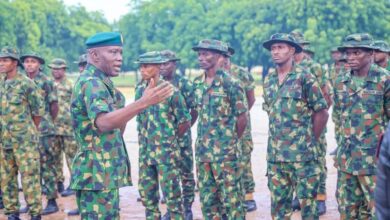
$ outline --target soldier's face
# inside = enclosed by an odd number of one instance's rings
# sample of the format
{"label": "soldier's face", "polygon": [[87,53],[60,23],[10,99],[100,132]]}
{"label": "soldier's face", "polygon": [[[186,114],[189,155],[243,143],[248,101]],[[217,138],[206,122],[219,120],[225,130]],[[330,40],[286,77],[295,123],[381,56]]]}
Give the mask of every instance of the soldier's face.
{"label": "soldier's face", "polygon": [[210,50],[205,50],[202,49],[198,50],[198,60],[200,68],[206,70],[212,69],[218,65],[218,61],[223,58],[220,57],[223,56],[219,54]]}
{"label": "soldier's face", "polygon": [[349,66],[351,70],[359,70],[361,69],[372,62],[373,58],[373,53],[372,51],[368,51],[360,48],[348,48],[345,53],[346,53],[347,60],[348,66]]}
{"label": "soldier's face", "polygon": [[30,74],[32,74],[38,72],[40,67],[40,63],[38,59],[31,57],[27,57],[26,59],[25,57],[23,64],[26,72]]}
{"label": "soldier's face", "polygon": [[388,53],[383,52],[376,50],[374,53],[374,61],[375,63],[379,63],[383,62],[389,57]]}
{"label": "soldier's face", "polygon": [[65,68],[52,68],[52,73],[53,77],[57,80],[60,80],[64,78],[66,70]]}
{"label": "soldier's face", "polygon": [[11,58],[0,58],[0,73],[8,73],[14,71],[17,67],[18,62],[15,60]]}
{"label": "soldier's face", "polygon": [[96,48],[96,55],[98,66],[99,64],[98,68],[108,75],[111,76],[118,76],[120,72],[122,64],[122,47],[118,46],[106,46],[108,47],[104,47]]}
{"label": "soldier's face", "polygon": [[335,51],[331,53],[331,58],[335,61],[340,60],[342,55],[342,53],[338,51]]}
{"label": "soldier's face", "polygon": [[154,77],[158,74],[159,74],[160,70],[160,64],[141,64],[140,69],[141,75],[143,80],[148,80]]}
{"label": "soldier's face", "polygon": [[171,61],[161,64],[160,70],[161,75],[165,76],[166,77],[171,77],[175,71],[176,69],[176,61]]}
{"label": "soldier's face", "polygon": [[270,49],[272,59],[275,64],[284,64],[294,56],[295,50],[293,47],[285,43],[273,43]]}

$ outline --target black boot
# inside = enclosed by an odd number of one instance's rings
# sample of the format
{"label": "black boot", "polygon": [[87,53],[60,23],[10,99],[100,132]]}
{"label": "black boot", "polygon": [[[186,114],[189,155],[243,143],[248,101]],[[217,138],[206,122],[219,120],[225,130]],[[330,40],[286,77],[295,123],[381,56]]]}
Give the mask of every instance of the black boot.
{"label": "black boot", "polygon": [[72,216],[79,215],[80,214],[79,209],[73,209],[75,210],[70,210],[67,214],[68,216]]}
{"label": "black boot", "polygon": [[184,207],[184,219],[187,220],[193,220],[193,216],[192,209],[190,204],[185,204]]}
{"label": "black boot", "polygon": [[35,216],[31,216],[31,220],[41,220],[41,215],[37,215]]}
{"label": "black boot", "polygon": [[68,187],[68,188],[61,193],[61,196],[64,197],[70,196],[75,194],[75,192]]}
{"label": "black boot", "polygon": [[324,215],[326,212],[326,205],[325,201],[317,201],[317,208],[319,216]]}
{"label": "black boot", "polygon": [[29,211],[29,207],[27,204],[26,206],[19,209],[19,213],[22,213],[23,214],[28,212]]}
{"label": "black boot", "polygon": [[63,182],[59,181],[58,183],[57,181],[57,189],[58,193],[60,193],[61,194],[64,190],[64,186]]}
{"label": "black boot", "polygon": [[297,197],[295,197],[292,202],[292,210],[295,211],[295,210],[300,211],[301,210],[299,200]]}
{"label": "black boot", "polygon": [[170,220],[171,218],[170,213],[168,212],[160,219],[163,220]]}
{"label": "black boot", "polygon": [[20,220],[19,215],[19,213],[13,213],[8,215],[8,220]]}
{"label": "black boot", "polygon": [[257,208],[257,206],[255,200],[247,200],[244,202],[244,206],[247,212],[251,212],[256,210]]}
{"label": "black boot", "polygon": [[46,207],[42,212],[42,215],[46,215],[54,213],[58,211],[59,211],[59,209],[55,199],[49,199]]}

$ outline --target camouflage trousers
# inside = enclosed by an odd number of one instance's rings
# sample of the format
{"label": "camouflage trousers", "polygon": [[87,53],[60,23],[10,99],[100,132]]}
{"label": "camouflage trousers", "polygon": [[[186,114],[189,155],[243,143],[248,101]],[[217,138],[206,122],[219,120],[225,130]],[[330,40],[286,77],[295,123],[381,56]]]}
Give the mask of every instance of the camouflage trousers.
{"label": "camouflage trousers", "polygon": [[222,219],[221,213],[226,213],[227,218],[233,220],[245,219],[245,211],[243,203],[243,192],[240,172],[241,172],[241,161],[224,161],[222,162],[214,162],[212,163],[198,162],[197,165],[198,176],[201,206],[204,219],[208,220],[213,219]]}
{"label": "camouflage trousers", "polygon": [[315,160],[316,161],[300,162],[268,162],[267,165],[268,187],[271,194],[271,214],[273,219],[290,219],[293,212],[291,205],[292,203],[294,188],[300,203],[302,219],[319,219],[317,211],[317,205],[316,198],[319,185],[319,181],[320,169],[319,162]]}
{"label": "camouflage trousers", "polygon": [[42,179],[44,183],[43,185],[46,189],[46,195],[47,199],[50,199],[57,198],[57,194],[56,183],[57,182],[56,161],[60,161],[59,155],[55,153],[56,151],[55,146],[56,148],[56,136],[52,135],[48,135],[50,136],[44,136],[40,137],[40,142],[41,142],[40,146],[41,166],[41,171]]}
{"label": "camouflage trousers", "polygon": [[326,185],[327,173],[326,160],[327,144],[325,135],[325,131],[320,137],[319,144],[319,149],[320,151],[318,160],[320,168],[320,180],[317,197],[317,200],[323,201],[326,200]]}
{"label": "camouflage trousers", "polygon": [[38,149],[38,143],[29,142],[12,149],[0,149],[0,158],[1,164],[0,168],[1,178],[1,186],[3,193],[3,200],[5,207],[5,214],[18,213],[20,207],[19,198],[18,183],[17,176],[20,171],[23,192],[26,202],[30,208],[29,211],[31,215],[37,215],[41,213],[42,209],[41,183],[40,182],[40,165]]}
{"label": "camouflage trousers", "polygon": [[59,136],[56,136],[55,148],[54,146],[56,157],[60,158],[56,162],[55,160],[56,164],[57,182],[64,182],[63,168],[64,162],[63,157],[63,153],[65,154],[66,162],[70,172],[71,169],[71,165],[74,157],[77,152],[77,144],[73,136],[66,136],[58,135]]}
{"label": "camouflage trousers", "polygon": [[186,205],[190,205],[194,202],[195,194],[194,189],[195,191],[194,169],[193,162],[193,151],[191,143],[191,133],[186,133],[186,135],[182,138],[178,139],[178,143],[180,147],[181,160],[179,161],[178,165],[180,169],[181,184],[182,188],[182,192],[183,204]]}
{"label": "camouflage trousers", "polygon": [[80,213],[82,220],[120,220],[119,213],[119,189],[112,189],[110,190],[76,190],[77,203]]}
{"label": "camouflage trousers", "polygon": [[139,181],[138,185],[139,191],[141,198],[142,203],[145,207],[145,211],[146,219],[153,220],[160,220],[161,216],[161,213],[159,209],[159,183],[164,196],[166,200],[167,209],[171,216],[171,219],[183,219],[183,211],[182,204],[180,183],[179,170],[175,164],[164,164],[148,165],[140,162],[139,171]]}
{"label": "camouflage trousers", "polygon": [[[251,156],[253,149],[253,143],[252,138],[249,139],[247,138],[243,139],[242,140],[242,155],[241,159],[242,165],[242,180],[244,193],[250,196],[251,197],[253,197],[253,193],[255,188],[255,183],[252,170],[251,157]],[[253,198],[246,198],[246,200],[253,200]]]}
{"label": "camouflage trousers", "polygon": [[375,215],[374,200],[374,196],[376,176],[374,175],[353,175],[342,171],[338,171],[338,175],[336,196],[338,204],[338,208],[340,215],[340,219],[376,219]]}

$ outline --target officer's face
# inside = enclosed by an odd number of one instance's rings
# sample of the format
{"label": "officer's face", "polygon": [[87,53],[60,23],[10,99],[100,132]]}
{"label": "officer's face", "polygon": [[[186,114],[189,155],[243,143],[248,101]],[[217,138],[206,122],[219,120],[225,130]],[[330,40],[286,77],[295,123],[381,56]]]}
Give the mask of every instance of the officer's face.
{"label": "officer's face", "polygon": [[361,69],[372,62],[373,58],[373,53],[372,51],[368,51],[360,48],[347,48],[346,51],[347,62],[351,70],[359,70]]}
{"label": "officer's face", "polygon": [[171,61],[161,64],[161,68],[160,66],[161,71],[161,75],[167,77],[171,77],[175,71],[176,69],[176,61]]}
{"label": "officer's face", "polygon": [[96,56],[98,68],[108,75],[109,76],[118,76],[120,72],[122,63],[122,47],[118,46],[106,46],[108,47],[104,47],[96,48],[96,55],[92,56]]}
{"label": "officer's face", "polygon": [[38,72],[40,67],[40,63],[38,59],[31,57],[27,57],[26,59],[25,57],[23,64],[26,72],[29,74],[37,73]]}
{"label": "officer's face", "polygon": [[331,54],[331,58],[335,61],[337,61],[341,59],[342,53],[338,51],[333,51]]}
{"label": "officer's face", "polygon": [[201,69],[208,70],[213,68],[217,66],[220,59],[223,59],[221,55],[219,53],[208,50],[201,49],[199,50],[198,51],[198,59],[199,65]]}
{"label": "officer's face", "polygon": [[141,64],[140,69],[141,75],[143,80],[148,80],[154,77],[158,74],[159,74],[161,65],[159,64]]}
{"label": "officer's face", "polygon": [[64,68],[52,68],[52,74],[54,78],[54,79],[59,80],[63,79],[65,75],[66,69]]}
{"label": "officer's face", "polygon": [[285,43],[273,43],[270,49],[272,60],[273,60],[275,64],[283,64],[285,63],[293,57],[295,52],[295,48]]}
{"label": "officer's face", "polygon": [[6,74],[11,72],[15,70],[17,67],[18,62],[15,60],[11,58],[0,58],[0,73],[6,73]]}
{"label": "officer's face", "polygon": [[389,56],[388,53],[383,52],[376,50],[375,49],[374,56],[374,62],[376,63],[380,63],[385,61],[388,57]]}

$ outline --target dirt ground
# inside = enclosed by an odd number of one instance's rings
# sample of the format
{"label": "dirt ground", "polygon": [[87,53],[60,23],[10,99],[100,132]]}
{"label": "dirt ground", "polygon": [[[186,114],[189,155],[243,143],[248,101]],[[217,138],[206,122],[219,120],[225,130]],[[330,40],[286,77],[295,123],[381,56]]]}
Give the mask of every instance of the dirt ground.
{"label": "dirt ground", "polygon": [[[271,219],[270,214],[270,200],[269,191],[267,187],[267,180],[265,176],[266,166],[266,149],[268,129],[268,119],[266,114],[261,108],[262,99],[259,96],[251,112],[252,128],[252,133],[254,141],[254,150],[252,156],[252,163],[254,176],[256,184],[256,191],[254,194],[258,209],[246,215],[248,220],[267,219]],[[144,209],[141,203],[136,201],[138,194],[137,188],[138,176],[138,150],[135,120],[128,123],[125,133],[125,138],[131,163],[132,175],[134,186],[120,189],[120,197],[121,219],[128,220],[145,219],[144,214]],[[336,181],[337,175],[336,170],[333,166],[333,161],[331,157],[327,155],[328,176],[327,181],[327,191],[328,195],[327,202],[327,213],[319,218],[322,220],[330,220],[339,219],[339,215],[337,209],[337,205],[335,197]],[[63,198],[59,196],[58,200],[60,211],[57,213],[43,217],[44,220],[73,220],[80,219],[80,217],[68,217],[65,212],[76,207],[75,196]],[[334,132],[334,126],[330,119],[327,129],[328,152],[334,149],[335,145]],[[202,219],[198,192],[193,207],[194,219]],[[300,219],[300,212],[294,212],[292,219]],[[3,210],[0,210],[0,220],[6,219]],[[66,187],[69,180],[69,174],[64,168],[66,177]],[[20,201],[24,206],[25,202],[22,193],[20,193]],[[25,220],[29,219],[28,215],[24,214],[20,216]],[[165,213],[166,209],[165,205],[161,205],[162,213]],[[195,131],[196,124],[192,130]],[[44,206],[46,201],[44,198]]]}

